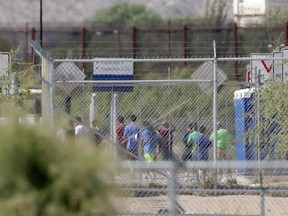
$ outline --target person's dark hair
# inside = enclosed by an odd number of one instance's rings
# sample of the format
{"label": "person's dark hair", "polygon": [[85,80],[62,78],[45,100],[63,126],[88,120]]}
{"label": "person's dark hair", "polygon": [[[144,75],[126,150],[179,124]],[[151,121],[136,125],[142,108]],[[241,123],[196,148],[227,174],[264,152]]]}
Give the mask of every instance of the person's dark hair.
{"label": "person's dark hair", "polygon": [[133,114],[130,116],[130,120],[133,122],[135,122],[137,120],[137,116]]}
{"label": "person's dark hair", "polygon": [[192,130],[192,129],[197,130],[198,128],[196,123],[190,123],[188,126],[188,128]]}
{"label": "person's dark hair", "polygon": [[162,125],[167,129],[168,129],[170,125],[169,122],[166,122]]}
{"label": "person's dark hair", "polygon": [[151,124],[147,121],[144,121],[143,123],[143,127],[148,128],[150,125]]}
{"label": "person's dark hair", "polygon": [[119,123],[123,123],[124,121],[124,117],[120,115],[120,117],[119,115],[117,119]]}
{"label": "person's dark hair", "polygon": [[76,116],[75,118],[78,122],[82,122],[82,120],[80,116]]}
{"label": "person's dark hair", "polygon": [[151,131],[154,131],[155,130],[153,125],[150,124],[150,122],[146,121],[143,122],[143,126],[146,130],[147,129]]}
{"label": "person's dark hair", "polygon": [[222,124],[219,122],[217,122],[217,129],[218,129],[222,128]]}
{"label": "person's dark hair", "polygon": [[202,125],[201,124],[199,131],[201,133],[205,133],[206,129],[206,127]]}

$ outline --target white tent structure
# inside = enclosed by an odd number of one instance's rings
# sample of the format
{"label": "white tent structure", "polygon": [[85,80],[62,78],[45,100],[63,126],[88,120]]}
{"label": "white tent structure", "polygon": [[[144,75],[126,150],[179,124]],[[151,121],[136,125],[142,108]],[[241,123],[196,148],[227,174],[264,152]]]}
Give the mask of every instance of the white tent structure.
{"label": "white tent structure", "polygon": [[239,26],[245,27],[246,25],[253,24],[261,23],[263,20],[264,15],[268,12],[267,11],[273,8],[280,8],[287,7],[288,10],[288,1],[286,0],[237,0],[233,0],[233,8],[234,20],[238,25]]}

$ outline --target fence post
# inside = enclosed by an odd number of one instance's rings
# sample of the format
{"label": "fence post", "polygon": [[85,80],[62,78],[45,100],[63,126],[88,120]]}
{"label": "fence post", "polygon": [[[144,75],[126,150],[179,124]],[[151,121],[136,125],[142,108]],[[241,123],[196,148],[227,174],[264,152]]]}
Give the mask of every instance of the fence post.
{"label": "fence post", "polygon": [[26,23],[25,28],[25,52],[24,50],[25,54],[25,60],[28,61],[29,61],[29,53],[28,55],[29,51],[29,41],[28,43],[29,37],[28,39],[29,35],[29,28],[28,23]]}
{"label": "fence post", "polygon": [[260,197],[260,216],[265,216],[265,191],[261,186]]}
{"label": "fence post", "polygon": [[176,193],[177,181],[176,182],[177,175],[177,166],[178,168],[177,162],[173,161],[172,164],[171,171],[171,175],[169,179],[169,187],[168,191],[170,199],[170,215],[174,216],[175,215],[177,214],[177,210],[176,206],[177,206],[176,197]]}
{"label": "fence post", "polygon": [[132,26],[132,58],[136,58],[137,52],[136,54],[137,43],[136,45],[137,32],[137,28],[134,26]]}
{"label": "fence post", "polygon": [[117,117],[119,116],[120,110],[120,99],[118,94],[114,92],[112,92],[111,99],[110,116],[110,139],[114,141],[116,137],[115,136],[116,127],[117,121]]}
{"label": "fence post", "polygon": [[[218,115],[217,111],[218,107],[217,108],[218,91],[217,93],[218,87],[218,82],[217,77],[218,79],[217,72],[217,57],[216,46],[216,42],[214,39],[213,43],[214,53],[214,58],[213,77],[213,132],[214,136],[213,141],[213,157],[214,163],[216,166],[217,160],[217,138],[218,140],[217,133],[217,127]],[[217,168],[215,168],[214,175],[214,183],[215,195],[217,195],[217,191],[216,193],[217,187]]]}
{"label": "fence post", "polygon": [[42,48],[39,43],[35,43],[37,42],[31,40],[30,43],[31,45],[34,49],[36,53],[40,56],[41,60],[41,77],[40,75],[42,89],[41,87],[42,92],[41,97],[41,104],[42,118],[43,120],[47,119],[50,120],[52,126],[56,125],[55,124],[55,76],[54,61]]}
{"label": "fence post", "polygon": [[288,20],[285,25],[285,45],[288,46]]}
{"label": "fence post", "polygon": [[[183,24],[182,31],[182,36],[183,52],[183,58],[187,58],[187,28],[186,24]],[[187,64],[187,62],[184,62],[184,66],[188,65]]]}
{"label": "fence post", "polygon": [[[81,57],[83,60],[86,56],[86,32],[87,32],[85,27],[83,27],[81,31]],[[84,65],[86,64],[82,62],[81,66],[82,70],[85,70],[86,65]]]}
{"label": "fence post", "polygon": [[[36,31],[34,27],[32,27],[31,30],[31,40],[35,41],[36,37]],[[34,57],[35,55],[33,47],[32,49],[30,59],[30,60],[34,62]]]}
{"label": "fence post", "polygon": [[[260,172],[259,170],[260,190],[260,216],[265,216],[265,188],[263,188],[263,177],[262,172],[259,167]],[[258,166],[260,162],[258,159]]]}
{"label": "fence post", "polygon": [[[237,57],[238,57],[238,53],[239,55],[238,50],[238,28],[236,23],[234,23],[233,27],[234,43],[234,56]],[[238,80],[238,61],[235,61],[234,64],[234,76],[236,77],[234,77],[237,82]]]}
{"label": "fence post", "polygon": [[171,54],[171,21],[169,18],[168,23],[168,55],[170,58]]}

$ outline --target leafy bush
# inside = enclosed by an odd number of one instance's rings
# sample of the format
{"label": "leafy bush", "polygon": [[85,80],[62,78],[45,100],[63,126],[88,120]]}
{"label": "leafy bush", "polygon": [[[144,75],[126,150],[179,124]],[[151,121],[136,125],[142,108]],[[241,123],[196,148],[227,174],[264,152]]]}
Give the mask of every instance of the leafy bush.
{"label": "leafy bush", "polygon": [[17,123],[16,117],[5,120],[5,124],[1,125],[0,136],[1,136],[0,147],[0,210],[1,214],[8,216],[13,215],[19,215],[23,216],[34,215],[94,215],[111,215],[115,214],[115,209],[110,201],[110,198],[113,193],[110,185],[106,184],[100,176],[105,168],[105,161],[102,155],[89,145],[77,145],[72,142],[60,142],[54,135],[51,129],[43,125],[40,127],[31,126]]}
{"label": "leafy bush", "polygon": [[131,26],[135,25],[148,26],[152,27],[159,25],[162,21],[159,15],[146,8],[146,6],[142,5],[123,3],[117,3],[106,9],[100,11],[96,13],[91,22],[93,26],[98,25],[111,28]]}

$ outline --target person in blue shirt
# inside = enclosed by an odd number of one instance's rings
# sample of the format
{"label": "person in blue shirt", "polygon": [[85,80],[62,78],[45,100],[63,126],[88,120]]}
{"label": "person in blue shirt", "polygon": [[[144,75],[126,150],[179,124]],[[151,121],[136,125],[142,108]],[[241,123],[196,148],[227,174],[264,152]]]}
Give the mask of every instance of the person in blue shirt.
{"label": "person in blue shirt", "polygon": [[[153,162],[155,160],[155,156],[157,151],[158,144],[161,139],[161,137],[160,133],[155,130],[155,129],[149,122],[145,121],[143,123],[144,130],[140,133],[140,135],[139,139],[141,144],[143,145],[144,155],[144,160],[148,162],[149,163]],[[155,178],[153,171],[152,171],[148,169],[144,175],[144,178],[148,178],[146,177],[153,179]]]}
{"label": "person in blue shirt", "polygon": [[209,150],[212,145],[211,139],[210,141],[208,134],[207,136],[206,131],[206,130],[205,126],[201,126],[199,131],[200,133],[200,135],[196,138],[195,142],[196,146],[196,148],[198,148],[197,156],[198,160],[203,160],[207,161],[209,158]]}
{"label": "person in blue shirt", "polygon": [[[198,149],[197,153],[197,157],[199,161],[205,161],[209,160],[209,150],[212,145],[212,141],[210,140],[208,135],[206,134],[206,130],[205,126],[202,125],[199,130],[200,134],[197,136],[195,142],[197,150]],[[200,171],[202,171],[204,180],[208,180],[207,177],[207,171],[208,170],[204,169]]]}
{"label": "person in blue shirt", "polygon": [[158,145],[158,143],[161,139],[161,136],[154,128],[149,122],[145,121],[146,122],[143,122],[144,129],[140,134],[140,142],[143,144],[144,156],[145,161],[150,162],[151,162],[154,160]]}
{"label": "person in blue shirt", "polygon": [[126,126],[124,131],[124,135],[127,140],[127,143],[126,148],[128,152],[130,152],[129,156],[128,154],[128,159],[132,160],[136,160],[138,157],[138,141],[137,136],[140,131],[140,127],[136,124],[137,116],[133,114],[130,116],[130,120],[131,122],[127,125]]}

